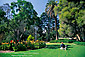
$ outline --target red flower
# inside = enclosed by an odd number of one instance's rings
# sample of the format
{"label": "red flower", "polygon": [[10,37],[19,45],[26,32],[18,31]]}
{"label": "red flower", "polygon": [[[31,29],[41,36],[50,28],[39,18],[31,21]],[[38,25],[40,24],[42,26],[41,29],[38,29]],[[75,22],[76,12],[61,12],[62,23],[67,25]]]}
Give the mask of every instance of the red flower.
{"label": "red flower", "polygon": [[14,43],[15,45],[15,42]]}
{"label": "red flower", "polygon": [[17,41],[19,41],[18,39]]}
{"label": "red flower", "polygon": [[10,42],[12,43],[12,39]]}

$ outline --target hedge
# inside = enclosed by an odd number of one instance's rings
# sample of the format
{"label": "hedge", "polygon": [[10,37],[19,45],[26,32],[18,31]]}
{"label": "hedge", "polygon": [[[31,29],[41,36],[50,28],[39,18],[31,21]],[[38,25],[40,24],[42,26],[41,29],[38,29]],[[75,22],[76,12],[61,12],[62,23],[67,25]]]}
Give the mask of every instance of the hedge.
{"label": "hedge", "polygon": [[72,43],[76,41],[77,40],[73,40],[65,39],[60,39],[58,40],[51,40],[50,43],[62,43],[60,42],[68,43]]}
{"label": "hedge", "polygon": [[74,44],[81,45],[85,45],[85,42],[74,42]]}

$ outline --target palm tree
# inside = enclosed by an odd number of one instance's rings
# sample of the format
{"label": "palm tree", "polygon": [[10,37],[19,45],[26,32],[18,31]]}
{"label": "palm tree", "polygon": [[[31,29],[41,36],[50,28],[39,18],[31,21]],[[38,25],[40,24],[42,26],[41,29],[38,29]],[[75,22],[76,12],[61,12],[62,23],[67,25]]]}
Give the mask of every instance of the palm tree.
{"label": "palm tree", "polygon": [[54,18],[55,20],[55,24],[56,36],[56,40],[58,40],[58,35],[57,22],[57,15],[55,15],[54,8],[56,5],[57,7],[57,3],[53,0],[50,0],[49,3],[47,3],[45,11],[47,13],[48,17]]}

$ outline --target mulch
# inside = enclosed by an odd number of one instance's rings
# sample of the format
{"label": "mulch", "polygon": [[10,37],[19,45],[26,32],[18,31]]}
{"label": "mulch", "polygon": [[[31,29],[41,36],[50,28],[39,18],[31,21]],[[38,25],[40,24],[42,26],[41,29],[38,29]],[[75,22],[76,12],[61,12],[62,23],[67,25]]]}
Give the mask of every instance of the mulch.
{"label": "mulch", "polygon": [[5,51],[1,50],[0,53],[6,53],[13,52],[15,51],[7,50]]}

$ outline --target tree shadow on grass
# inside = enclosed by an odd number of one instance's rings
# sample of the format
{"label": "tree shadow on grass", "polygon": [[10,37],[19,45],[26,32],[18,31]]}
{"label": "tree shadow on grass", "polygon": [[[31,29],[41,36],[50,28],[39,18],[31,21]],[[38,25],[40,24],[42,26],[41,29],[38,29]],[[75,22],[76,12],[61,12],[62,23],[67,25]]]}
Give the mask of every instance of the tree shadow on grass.
{"label": "tree shadow on grass", "polygon": [[60,48],[60,45],[47,45],[47,47],[45,48],[52,49],[56,49]]}
{"label": "tree shadow on grass", "polygon": [[67,45],[67,50],[70,50],[70,48],[74,48],[70,45]]}
{"label": "tree shadow on grass", "polygon": [[[51,49],[58,49],[59,48],[60,50],[60,45],[47,45],[46,48]],[[72,45],[67,45],[67,50],[71,50],[68,48],[74,48],[70,46]]]}

